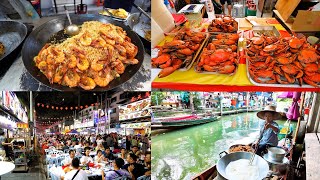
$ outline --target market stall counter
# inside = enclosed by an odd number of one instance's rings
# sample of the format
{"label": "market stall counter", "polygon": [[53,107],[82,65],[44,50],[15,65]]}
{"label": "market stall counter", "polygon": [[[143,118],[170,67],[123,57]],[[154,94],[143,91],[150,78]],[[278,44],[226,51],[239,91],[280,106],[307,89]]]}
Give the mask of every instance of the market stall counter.
{"label": "market stall counter", "polygon": [[[16,54],[16,58],[10,59],[5,62],[1,62],[0,71],[0,89],[9,89],[17,91],[25,90],[36,91],[50,91],[55,90],[50,87],[40,82],[32,77],[27,70],[23,64],[21,53]],[[129,90],[150,90],[150,79],[149,81],[150,73],[150,55],[143,51],[144,57],[143,62],[140,68],[137,73],[126,82],[117,87],[118,89]],[[49,21],[58,18],[56,17],[45,17],[31,23],[34,31],[38,27]],[[29,32],[33,29],[29,27]]]}
{"label": "market stall counter", "polygon": [[[235,91],[239,90],[239,88],[245,91],[286,91],[289,89],[293,89],[296,91],[320,91],[320,88],[311,86],[305,83],[300,86],[297,80],[295,84],[284,84],[274,83],[276,84],[259,83],[255,82],[252,76],[249,75],[248,64],[249,62],[246,58],[246,56],[241,56],[244,58],[239,58],[239,61],[235,71],[230,74],[223,74],[208,72],[197,72],[197,63],[194,63],[190,69],[186,70],[179,69],[174,71],[172,74],[162,77],[158,75],[161,71],[161,69],[152,68],[152,88],[157,89],[187,90],[194,91]],[[267,26],[271,27],[274,26],[276,30],[282,38],[286,37],[290,38],[291,36],[275,18],[263,18],[249,17],[247,18],[242,18],[236,19],[239,25],[239,32],[243,29],[244,37],[249,36],[250,38],[250,33],[254,32],[254,25],[263,27]],[[168,33],[164,40],[159,43],[153,50],[152,55],[153,61],[161,48],[163,49],[164,44],[168,47],[168,42],[172,42],[172,33]],[[203,19],[202,24],[210,24],[209,20]],[[197,59],[200,59],[201,52]],[[203,47],[209,48],[209,45]],[[249,39],[248,37],[247,43],[249,43]],[[204,27],[207,25],[201,25]],[[239,35],[241,38],[241,33]],[[196,62],[200,60],[195,60]],[[211,37],[212,33],[210,33]]]}

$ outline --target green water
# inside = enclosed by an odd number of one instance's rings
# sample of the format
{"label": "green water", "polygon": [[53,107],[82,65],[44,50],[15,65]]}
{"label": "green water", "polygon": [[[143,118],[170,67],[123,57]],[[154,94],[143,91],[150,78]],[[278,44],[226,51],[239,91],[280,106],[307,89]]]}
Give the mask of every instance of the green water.
{"label": "green water", "polygon": [[[167,180],[189,179],[215,164],[219,158],[219,153],[229,148],[233,144],[251,142],[258,136],[259,130],[259,123],[263,122],[256,117],[256,113],[243,113],[235,115],[222,116],[219,121],[180,130],[173,131],[158,135],[152,137],[152,179],[169,179]],[[285,121],[277,121],[278,125],[283,125]]]}

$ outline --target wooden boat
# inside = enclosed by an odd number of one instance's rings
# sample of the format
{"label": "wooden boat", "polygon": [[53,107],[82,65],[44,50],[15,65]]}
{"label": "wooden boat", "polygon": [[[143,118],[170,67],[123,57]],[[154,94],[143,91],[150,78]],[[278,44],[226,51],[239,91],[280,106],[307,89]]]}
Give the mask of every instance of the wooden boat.
{"label": "wooden boat", "polygon": [[194,177],[193,176],[192,180],[212,180],[216,178],[218,174],[216,167],[216,165],[213,166],[205,170]]}
{"label": "wooden boat", "polygon": [[202,124],[215,121],[216,119],[217,121],[217,117],[208,117],[210,118],[205,118],[189,120],[185,120],[169,121],[164,121],[160,123],[164,126],[182,126],[193,125]]}
{"label": "wooden boat", "polygon": [[212,122],[218,119],[218,117],[214,116],[212,117],[205,118],[201,118],[197,117],[196,119],[191,119],[189,118],[181,120],[169,120],[160,122],[156,124],[151,125],[151,128],[154,129],[169,129],[184,128],[190,126],[198,125],[207,123]]}

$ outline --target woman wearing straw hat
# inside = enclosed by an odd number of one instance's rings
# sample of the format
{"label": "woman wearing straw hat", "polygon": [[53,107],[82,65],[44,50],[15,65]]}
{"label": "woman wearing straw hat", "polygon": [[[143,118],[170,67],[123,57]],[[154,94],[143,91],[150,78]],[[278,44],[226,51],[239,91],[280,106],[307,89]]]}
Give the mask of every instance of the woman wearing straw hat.
{"label": "woman wearing straw hat", "polygon": [[257,113],[257,115],[260,119],[265,120],[261,126],[260,131],[260,135],[256,142],[254,143],[254,147],[257,148],[256,153],[257,154],[261,156],[264,151],[269,147],[274,147],[278,145],[278,138],[277,136],[279,132],[279,125],[273,120],[277,120],[281,118],[281,117],[280,113],[276,112],[276,107],[274,106],[266,106],[264,110]]}

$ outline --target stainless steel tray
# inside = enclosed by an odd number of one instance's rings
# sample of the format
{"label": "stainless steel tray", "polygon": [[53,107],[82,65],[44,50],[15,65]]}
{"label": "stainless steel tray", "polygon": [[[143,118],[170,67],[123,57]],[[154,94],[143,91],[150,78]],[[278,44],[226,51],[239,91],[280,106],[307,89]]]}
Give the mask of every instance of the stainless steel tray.
{"label": "stainless steel tray", "polygon": [[247,58],[246,60],[246,66],[247,76],[249,79],[251,83],[257,86],[273,87],[277,87],[294,88],[317,88],[312,86],[311,86],[307,84],[302,84],[302,86],[299,85],[297,81],[293,84],[270,84],[262,83],[258,83],[251,78],[249,71],[249,64],[250,62]]}
{"label": "stainless steel tray", "polygon": [[255,38],[256,36],[260,36],[261,34],[265,34],[269,36],[273,36],[280,37],[280,33],[279,32],[276,28],[275,26],[253,26],[252,29],[254,33]]}
{"label": "stainless steel tray", "polygon": [[[196,67],[200,59],[202,52],[203,48],[207,47],[207,46],[209,43],[210,42],[214,39],[215,39],[215,38],[217,34],[211,34],[210,32],[210,36],[207,39],[202,49],[200,54],[198,56],[196,60],[196,64],[194,68],[194,70],[196,73],[205,74],[212,74],[223,75],[227,75],[231,76],[235,74],[236,74],[237,70],[238,70],[238,66],[236,66],[236,70],[233,73],[229,74],[223,74],[216,72],[210,72],[203,70],[205,71],[199,72],[196,70]],[[227,34],[231,34],[233,33],[229,33]]]}

